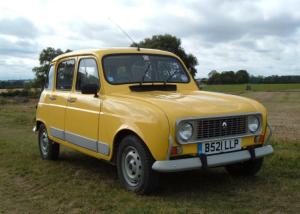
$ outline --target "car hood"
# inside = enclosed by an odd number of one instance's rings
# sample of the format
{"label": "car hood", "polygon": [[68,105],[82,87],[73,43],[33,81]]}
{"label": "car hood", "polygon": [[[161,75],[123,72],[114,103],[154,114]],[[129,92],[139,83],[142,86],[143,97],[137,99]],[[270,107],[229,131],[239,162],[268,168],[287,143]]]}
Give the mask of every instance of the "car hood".
{"label": "car hood", "polygon": [[178,92],[153,91],[149,92],[131,92],[127,94],[120,93],[116,95],[133,99],[137,99],[146,102],[150,103],[160,108],[165,113],[168,118],[170,123],[174,123],[177,119],[182,119],[188,117],[215,116],[218,115],[229,115],[234,114],[256,112],[260,112],[265,111],[264,107],[256,101],[243,97],[238,96],[219,93],[200,91],[182,91]]}

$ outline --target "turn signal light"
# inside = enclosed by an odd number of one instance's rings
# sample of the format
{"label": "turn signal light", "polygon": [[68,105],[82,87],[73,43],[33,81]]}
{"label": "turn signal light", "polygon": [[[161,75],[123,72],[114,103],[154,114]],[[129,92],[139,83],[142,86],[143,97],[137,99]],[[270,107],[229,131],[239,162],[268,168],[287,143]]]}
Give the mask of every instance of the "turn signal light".
{"label": "turn signal light", "polygon": [[177,155],[182,154],[183,150],[182,151],[182,147],[178,146],[174,147],[172,147],[171,151],[171,155]]}
{"label": "turn signal light", "polygon": [[263,144],[265,136],[263,133],[262,135],[256,136],[254,140],[256,144]]}

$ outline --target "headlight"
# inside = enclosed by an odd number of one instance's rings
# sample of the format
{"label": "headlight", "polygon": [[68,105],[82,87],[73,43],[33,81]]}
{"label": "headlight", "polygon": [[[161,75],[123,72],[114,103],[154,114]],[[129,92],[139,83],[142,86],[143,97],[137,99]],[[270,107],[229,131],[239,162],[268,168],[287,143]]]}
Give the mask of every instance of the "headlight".
{"label": "headlight", "polygon": [[180,125],[180,127],[178,131],[178,136],[179,136],[181,140],[186,141],[190,140],[193,134],[193,126],[189,123],[182,123],[184,124]]}
{"label": "headlight", "polygon": [[251,133],[253,133],[257,132],[260,127],[260,122],[258,117],[256,116],[252,115],[248,117],[248,128]]}

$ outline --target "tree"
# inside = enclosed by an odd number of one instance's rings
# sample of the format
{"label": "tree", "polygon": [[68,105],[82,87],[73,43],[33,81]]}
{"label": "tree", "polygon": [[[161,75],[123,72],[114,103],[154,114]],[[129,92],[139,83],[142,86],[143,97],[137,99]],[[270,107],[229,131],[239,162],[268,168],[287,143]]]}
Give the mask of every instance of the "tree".
{"label": "tree", "polygon": [[217,72],[214,72],[208,80],[208,84],[220,84],[221,82],[221,74]]}
{"label": "tree", "polygon": [[183,61],[190,71],[190,72],[194,78],[197,71],[195,67],[198,63],[197,59],[194,55],[190,54],[187,54],[184,49],[181,45],[181,40],[178,38],[169,34],[164,34],[166,35],[153,35],[152,38],[146,38],[138,43],[134,43],[129,46],[134,47],[147,48],[158,49],[168,51],[173,53],[179,56]]}
{"label": "tree", "polygon": [[49,71],[51,61],[56,57],[64,53],[70,52],[72,51],[68,49],[64,52],[60,49],[56,49],[51,47],[47,47],[47,48],[42,50],[39,56],[39,60],[40,66],[36,67],[35,66],[32,70],[35,74],[36,77],[35,82],[35,86],[38,87],[43,87],[47,77],[48,69]]}
{"label": "tree", "polygon": [[232,84],[236,83],[235,74],[235,72],[233,71],[223,71],[220,75],[221,84]]}
{"label": "tree", "polygon": [[250,76],[249,75],[247,71],[245,70],[241,70],[237,71],[235,75],[236,77],[236,82],[239,83],[248,83],[249,81]]}
{"label": "tree", "polygon": [[[236,72],[232,71],[224,71],[220,73],[219,74],[216,70],[212,70],[208,75],[209,76],[208,80],[208,84],[236,84],[236,83],[240,84],[247,83],[250,81],[250,77],[248,72],[245,70],[240,70]],[[253,81],[257,77],[251,77]]]}
{"label": "tree", "polygon": [[215,70],[213,70],[208,73],[208,78],[210,78],[217,73],[219,73]]}

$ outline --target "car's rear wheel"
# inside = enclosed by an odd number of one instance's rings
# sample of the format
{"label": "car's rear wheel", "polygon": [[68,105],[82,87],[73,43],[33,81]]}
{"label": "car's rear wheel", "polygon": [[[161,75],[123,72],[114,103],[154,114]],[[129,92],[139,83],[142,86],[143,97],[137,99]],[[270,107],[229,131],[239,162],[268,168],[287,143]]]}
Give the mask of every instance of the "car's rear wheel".
{"label": "car's rear wheel", "polygon": [[157,172],[153,171],[152,166],[154,160],[149,152],[141,140],[137,137],[133,135],[129,135],[124,138],[121,142],[118,149],[117,158],[117,165],[118,175],[121,183],[127,190],[135,192],[139,194],[145,194],[153,192],[156,188],[158,184],[158,176]]}
{"label": "car's rear wheel", "polygon": [[263,158],[258,158],[260,159],[250,160],[245,162],[233,164],[226,166],[225,167],[228,173],[232,175],[239,176],[253,176],[257,174],[261,168],[263,163]]}
{"label": "car's rear wheel", "polygon": [[41,124],[39,128],[39,132],[38,137],[39,148],[42,159],[51,160],[57,160],[59,155],[59,144],[54,142],[53,141],[49,139],[46,127],[44,126],[46,125]]}

